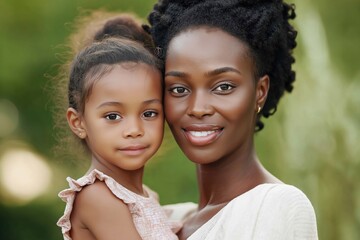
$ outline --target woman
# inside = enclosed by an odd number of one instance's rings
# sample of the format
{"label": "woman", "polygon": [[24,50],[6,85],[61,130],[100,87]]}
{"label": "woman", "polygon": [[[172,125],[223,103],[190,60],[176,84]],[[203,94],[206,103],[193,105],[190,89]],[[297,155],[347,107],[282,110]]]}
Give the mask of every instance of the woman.
{"label": "woman", "polygon": [[159,50],[160,55],[165,61],[165,111],[166,119],[177,142],[187,157],[196,164],[200,199],[196,210],[187,214],[178,238],[191,240],[232,239],[317,239],[316,219],[312,205],[308,199],[299,189],[283,183],[264,168],[256,154],[254,144],[254,133],[264,127],[260,117],[268,117],[276,111],[277,105],[284,92],[291,92],[296,75],[290,66],[295,62],[291,52],[295,47],[296,32],[288,21],[295,18],[294,7],[279,0],[229,0],[217,1],[213,0],[181,1],[158,1],[149,17],[150,31]]}

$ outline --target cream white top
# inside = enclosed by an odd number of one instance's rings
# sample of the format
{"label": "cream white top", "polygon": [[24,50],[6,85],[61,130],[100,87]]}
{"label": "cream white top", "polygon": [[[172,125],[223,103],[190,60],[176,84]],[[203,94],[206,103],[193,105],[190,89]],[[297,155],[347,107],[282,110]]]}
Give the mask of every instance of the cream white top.
{"label": "cream white top", "polygon": [[[264,239],[269,240],[273,240],[318,239],[317,232],[316,218],[314,210],[309,200],[302,191],[293,186],[284,184],[261,184],[254,188],[230,201],[226,206],[188,238],[188,240],[237,240],[235,239],[247,240],[254,239],[259,240]],[[190,216],[196,211],[196,205],[185,203],[185,204],[166,205],[167,211],[172,213],[171,217],[175,220],[183,219]]]}

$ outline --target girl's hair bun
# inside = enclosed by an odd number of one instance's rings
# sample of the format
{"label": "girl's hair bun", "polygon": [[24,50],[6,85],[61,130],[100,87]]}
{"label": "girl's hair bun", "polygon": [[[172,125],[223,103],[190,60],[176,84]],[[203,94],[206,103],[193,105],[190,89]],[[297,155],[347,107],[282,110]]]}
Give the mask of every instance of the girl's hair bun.
{"label": "girl's hair bun", "polygon": [[154,47],[152,39],[150,33],[146,32],[139,21],[133,15],[127,14],[121,14],[108,20],[105,23],[102,28],[98,30],[95,34],[94,39],[96,41],[100,41],[111,37],[114,38],[120,38],[127,39],[138,42],[148,49],[153,51]]}

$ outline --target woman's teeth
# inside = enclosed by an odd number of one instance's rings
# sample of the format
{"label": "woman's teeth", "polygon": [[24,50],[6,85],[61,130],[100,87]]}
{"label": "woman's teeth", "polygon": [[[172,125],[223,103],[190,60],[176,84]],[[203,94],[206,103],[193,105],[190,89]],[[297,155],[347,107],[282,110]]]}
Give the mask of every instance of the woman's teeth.
{"label": "woman's teeth", "polygon": [[192,136],[197,137],[205,137],[209,135],[214,133],[216,131],[189,131]]}

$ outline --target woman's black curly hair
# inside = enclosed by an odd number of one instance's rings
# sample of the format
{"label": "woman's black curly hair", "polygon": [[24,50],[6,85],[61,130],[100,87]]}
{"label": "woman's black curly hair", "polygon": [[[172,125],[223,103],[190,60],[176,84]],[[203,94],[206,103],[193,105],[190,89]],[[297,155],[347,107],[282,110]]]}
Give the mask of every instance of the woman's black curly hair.
{"label": "woman's black curly hair", "polygon": [[295,7],[280,0],[159,0],[148,17],[150,26],[144,26],[145,30],[151,33],[156,46],[162,50],[161,57],[166,57],[167,48],[171,39],[181,32],[187,29],[203,26],[218,28],[236,37],[249,46],[252,55],[256,66],[255,75],[256,79],[266,74],[270,77],[270,88],[268,94],[267,100],[260,113],[257,120],[256,127],[257,131],[261,130],[264,126],[260,119],[261,116],[268,117],[276,112],[277,105],[284,92],[284,91],[291,92],[293,88],[293,83],[295,80],[295,73],[291,67],[295,60],[292,55],[292,51],[296,46],[295,40],[297,33],[288,21],[295,18]]}

